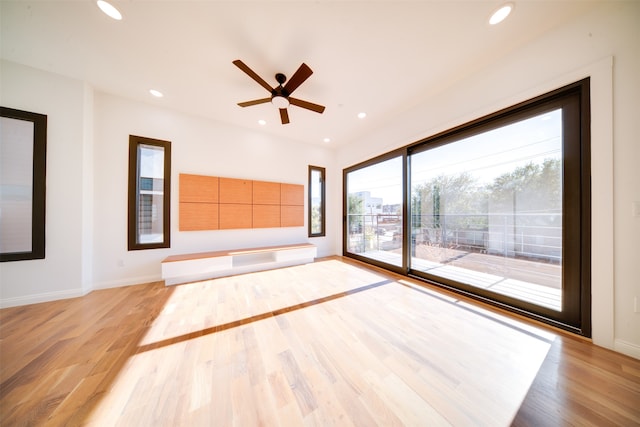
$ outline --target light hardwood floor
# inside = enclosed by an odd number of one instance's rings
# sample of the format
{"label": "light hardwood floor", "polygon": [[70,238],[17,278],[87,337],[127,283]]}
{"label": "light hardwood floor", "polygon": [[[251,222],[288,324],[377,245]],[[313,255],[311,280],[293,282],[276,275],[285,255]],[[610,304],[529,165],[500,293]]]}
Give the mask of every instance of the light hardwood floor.
{"label": "light hardwood floor", "polygon": [[485,426],[640,425],[640,361],[594,346],[588,341],[500,313],[461,297],[335,256],[306,265],[170,287],[157,283],[96,291],[80,298],[0,310],[0,425],[191,426],[439,426]]}

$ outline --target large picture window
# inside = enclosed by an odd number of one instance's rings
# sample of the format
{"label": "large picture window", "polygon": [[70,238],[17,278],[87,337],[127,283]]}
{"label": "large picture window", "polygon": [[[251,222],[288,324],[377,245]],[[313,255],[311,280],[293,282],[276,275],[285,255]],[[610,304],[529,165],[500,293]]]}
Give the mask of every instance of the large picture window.
{"label": "large picture window", "polygon": [[134,250],[170,247],[170,170],[171,148],[170,142],[135,136],[130,136],[129,142],[128,237],[128,250]]}
{"label": "large picture window", "polygon": [[[400,178],[401,168],[397,166],[395,176],[383,174],[389,160],[372,161],[345,170],[345,213],[348,225],[345,229],[345,254],[395,270],[402,265],[402,272],[513,310],[584,335],[590,336],[590,210],[589,83],[588,79],[405,147],[407,173]],[[394,188],[408,217],[395,244],[379,243],[389,228],[382,218],[352,209],[354,194],[365,194],[370,200],[379,200],[378,214],[401,210],[382,190]],[[357,189],[351,182],[365,182]]]}

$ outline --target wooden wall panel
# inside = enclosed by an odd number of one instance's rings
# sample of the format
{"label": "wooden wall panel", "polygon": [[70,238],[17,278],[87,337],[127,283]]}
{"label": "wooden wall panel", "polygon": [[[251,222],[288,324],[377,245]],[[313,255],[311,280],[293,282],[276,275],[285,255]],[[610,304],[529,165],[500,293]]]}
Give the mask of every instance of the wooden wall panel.
{"label": "wooden wall panel", "polygon": [[248,180],[228,178],[219,178],[219,201],[222,205],[223,203],[240,204],[246,204],[251,205],[253,197],[252,185],[252,181]]}
{"label": "wooden wall panel", "polygon": [[252,204],[219,204],[219,229],[231,229],[252,228]]}
{"label": "wooden wall panel", "polygon": [[272,228],[281,226],[281,209],[280,205],[257,205],[253,204],[253,228]]}
{"label": "wooden wall panel", "polygon": [[215,203],[202,203],[180,202],[179,229],[181,231],[212,230],[217,230],[219,227],[219,204]]}
{"label": "wooden wall panel", "polygon": [[282,183],[281,186],[281,205],[294,206],[304,206],[304,186],[296,184],[286,184]]}
{"label": "wooden wall panel", "polygon": [[180,174],[179,179],[179,202],[195,202],[218,203],[218,184],[219,180],[218,177],[207,176],[186,174]]}
{"label": "wooden wall panel", "polygon": [[304,226],[304,189],[303,185],[196,175],[180,174],[179,217],[179,231],[255,228],[290,227]]}
{"label": "wooden wall panel", "polygon": [[281,205],[281,184],[276,182],[253,181],[253,204],[262,205]]}
{"label": "wooden wall panel", "polygon": [[281,208],[281,227],[289,227],[304,226],[304,206],[286,206],[282,205]]}

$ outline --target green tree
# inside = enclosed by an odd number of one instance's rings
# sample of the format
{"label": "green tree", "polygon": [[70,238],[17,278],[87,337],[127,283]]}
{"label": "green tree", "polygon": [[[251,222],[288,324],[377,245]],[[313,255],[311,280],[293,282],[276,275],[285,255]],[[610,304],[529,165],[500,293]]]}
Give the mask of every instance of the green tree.
{"label": "green tree", "polygon": [[[421,219],[421,226],[437,228],[441,227],[444,219],[454,225],[465,227],[481,227],[486,225],[486,220],[481,216],[472,216],[487,214],[487,192],[470,173],[464,172],[457,175],[441,175],[432,179],[424,184],[415,187],[412,195],[413,211],[414,216],[419,215]],[[455,214],[463,214],[465,217],[456,217]]]}
{"label": "green tree", "polygon": [[561,179],[561,159],[546,159],[542,164],[529,163],[524,166],[518,167],[511,172],[499,176],[487,188],[490,195],[493,211],[497,210],[507,212],[516,210],[520,213],[542,213],[551,212],[555,213],[561,211],[562,196]]}
{"label": "green tree", "polygon": [[362,216],[365,210],[364,205],[364,199],[354,194],[348,194],[347,201],[347,213],[349,221],[349,232],[351,233],[362,229],[363,225],[363,220]]}

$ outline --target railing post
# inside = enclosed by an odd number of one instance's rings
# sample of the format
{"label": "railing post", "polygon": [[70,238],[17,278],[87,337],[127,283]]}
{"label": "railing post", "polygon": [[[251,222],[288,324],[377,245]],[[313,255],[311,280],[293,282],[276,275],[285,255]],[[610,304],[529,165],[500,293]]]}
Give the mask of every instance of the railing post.
{"label": "railing post", "polygon": [[366,254],[366,215],[362,214],[361,232],[362,238],[362,252]]}
{"label": "railing post", "polygon": [[441,235],[442,247],[445,248],[446,248],[446,215],[444,215],[442,216]]}
{"label": "railing post", "polygon": [[508,227],[507,222],[507,216],[503,214],[503,256],[506,258],[508,256],[507,245],[507,231]]}
{"label": "railing post", "polygon": [[380,244],[379,227],[379,214],[376,214],[375,219],[375,223],[374,232],[377,244],[377,249],[379,252],[380,248]]}

